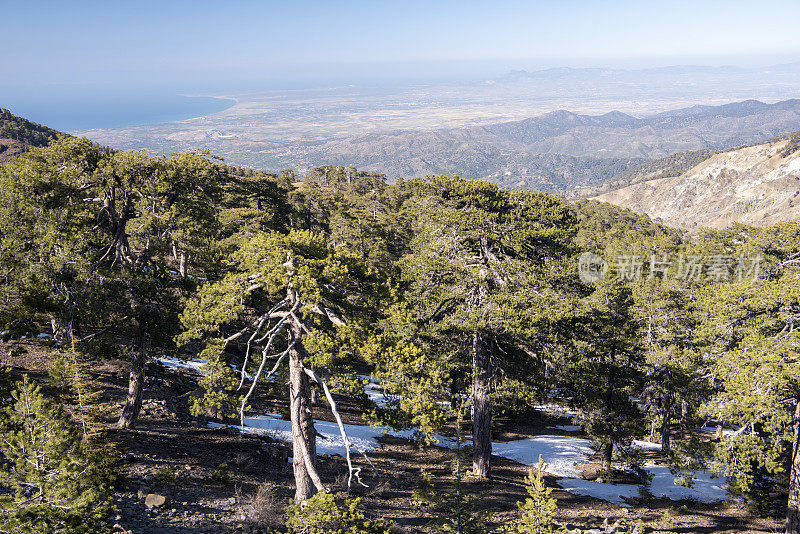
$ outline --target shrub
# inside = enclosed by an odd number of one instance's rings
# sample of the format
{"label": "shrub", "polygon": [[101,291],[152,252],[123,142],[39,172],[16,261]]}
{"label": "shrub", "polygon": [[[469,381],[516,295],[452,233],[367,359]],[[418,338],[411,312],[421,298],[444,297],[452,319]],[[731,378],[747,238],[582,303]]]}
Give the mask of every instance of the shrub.
{"label": "shrub", "polygon": [[301,505],[291,503],[287,511],[287,520],[286,525],[290,533],[303,534],[390,534],[391,532],[388,526],[382,521],[371,522],[366,520],[362,512],[357,509],[361,499],[345,499],[339,503],[332,494],[324,493],[319,493]]}
{"label": "shrub", "polygon": [[221,356],[221,345],[211,344],[199,355],[207,360],[203,367],[202,377],[198,381],[203,393],[192,398],[190,409],[192,415],[200,417],[204,416],[227,420],[232,420],[237,418],[239,410],[240,396],[233,393],[239,383],[234,372]]}
{"label": "shrub", "polygon": [[253,526],[271,528],[279,526],[282,523],[283,509],[275,492],[274,486],[270,484],[265,483],[259,485],[254,493],[249,495],[242,496],[237,489],[237,501],[241,502],[240,512],[248,523]]}
{"label": "shrub", "polygon": [[543,474],[547,467],[540,454],[539,461],[535,474],[531,468],[525,479],[526,489],[529,495],[524,502],[517,503],[522,515],[517,523],[508,527],[506,531],[510,534],[551,534],[557,531],[554,522],[555,513],[557,509],[556,499],[551,497],[552,489],[545,484]]}

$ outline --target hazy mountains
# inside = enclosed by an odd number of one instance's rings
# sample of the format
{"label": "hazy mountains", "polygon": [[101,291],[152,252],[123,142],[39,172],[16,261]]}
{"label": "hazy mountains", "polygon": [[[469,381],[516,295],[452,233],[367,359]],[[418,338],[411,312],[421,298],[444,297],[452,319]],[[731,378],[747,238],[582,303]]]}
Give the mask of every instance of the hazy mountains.
{"label": "hazy mountains", "polygon": [[[416,176],[432,173],[456,173],[466,177],[493,179],[508,187],[531,187],[563,192],[579,186],[597,185],[617,173],[647,160],[687,150],[716,149],[757,141],[800,128],[792,102],[774,108],[760,102],[775,103],[800,96],[800,63],[756,68],[685,66],[641,69],[575,68],[546,69],[533,72],[517,71],[491,79],[422,85],[322,87],[292,90],[254,90],[215,96],[235,97],[237,104],[221,112],[177,122],[73,132],[118,149],[148,148],[163,153],[204,147],[234,164],[265,170],[292,168],[302,172],[318,165],[343,164],[387,173],[390,178]],[[745,101],[718,109],[713,106]]]}
{"label": "hazy mountains", "polygon": [[679,176],[648,180],[600,195],[596,199],[618,205],[663,220],[666,224],[691,230],[701,227],[724,227],[736,222],[759,226],[766,226],[782,221],[800,219],[800,135],[795,134],[789,139],[732,150],[714,155]]}
{"label": "hazy mountains", "polygon": [[620,112],[612,112],[596,116],[557,111],[525,120],[424,132],[408,131],[367,135],[306,146],[301,158],[310,163],[316,161],[379,170],[392,177],[456,172],[466,178],[487,178],[508,187],[523,187],[559,192],[600,184],[612,177],[648,160],[691,150],[718,150],[766,140],[800,128],[800,100],[789,100],[773,104],[750,100],[721,106],[696,106],[639,118]]}

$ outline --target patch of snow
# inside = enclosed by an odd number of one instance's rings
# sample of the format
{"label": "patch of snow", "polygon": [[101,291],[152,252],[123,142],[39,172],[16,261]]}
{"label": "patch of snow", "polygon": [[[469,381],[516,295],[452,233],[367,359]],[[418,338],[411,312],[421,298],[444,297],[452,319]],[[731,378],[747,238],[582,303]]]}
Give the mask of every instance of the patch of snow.
{"label": "patch of snow", "polygon": [[662,496],[673,500],[694,499],[703,503],[711,503],[726,499],[727,494],[724,479],[715,477],[708,470],[700,470],[695,473],[693,481],[693,486],[689,488],[675,484],[675,477],[666,466],[648,464],[644,469],[652,475],[651,488],[651,493],[658,497]]}
{"label": "patch of snow", "polygon": [[379,381],[368,375],[358,375],[358,377],[369,382],[365,386],[365,392],[368,398],[380,408],[387,408],[394,401],[399,399],[399,396],[389,395],[385,393]]}
{"label": "patch of snow", "polygon": [[[356,451],[366,452],[380,448],[377,438],[388,435],[406,439],[412,439],[416,431],[412,429],[406,429],[398,431],[364,425],[345,424],[345,430]],[[246,433],[263,434],[280,441],[292,443],[291,422],[281,419],[277,413],[258,416],[244,417],[244,429],[237,425],[233,427]],[[318,435],[317,446],[317,455],[328,454],[336,454],[343,455],[345,451],[343,442],[337,423],[315,420],[314,425]],[[438,435],[434,435],[441,447],[454,448],[456,443],[450,438]],[[218,423],[208,423],[209,428],[217,428],[232,426]]]}
{"label": "patch of snow", "polygon": [[635,448],[648,451],[662,451],[662,444],[654,443],[649,441],[637,440],[633,440],[632,445]]}
{"label": "patch of snow", "polygon": [[[592,442],[587,439],[565,436],[542,435],[505,443],[493,442],[493,454],[527,465],[536,465],[540,455],[548,465],[547,471],[560,479],[558,483],[563,488],[573,494],[593,497],[623,506],[628,506],[625,500],[638,496],[640,486],[635,484],[614,484],[583,480],[578,466],[586,462],[594,453]],[[648,464],[643,468],[652,475],[650,492],[657,497],[666,497],[674,500],[694,499],[705,504],[725,499],[724,480],[715,478],[707,471],[698,471],[695,475],[693,488],[675,485],[675,477],[666,466]],[[416,432],[414,428],[397,431],[363,425],[345,424],[345,430],[357,451],[366,452],[381,448],[377,438],[388,435],[411,440]],[[235,427],[244,432],[267,435],[274,439],[292,443],[291,422],[282,420],[276,413],[244,418],[245,428]],[[318,435],[317,454],[344,455],[344,445],[337,423],[315,420],[315,428]],[[442,447],[455,448],[455,441],[451,438],[435,435]],[[636,441],[633,446],[655,450],[659,445],[648,442]],[[209,427],[216,428],[230,426],[217,423],[209,423]]]}
{"label": "patch of snow", "polygon": [[[716,427],[701,426],[696,429],[701,432],[706,434],[715,436],[717,431]],[[731,435],[735,433],[735,431],[731,429],[723,428],[723,436],[727,436]]]}
{"label": "patch of snow", "polygon": [[563,489],[575,495],[594,497],[611,503],[626,507],[631,506],[624,500],[633,498],[639,494],[639,486],[631,484],[617,484],[603,483],[575,478],[562,478],[557,482]]}
{"label": "patch of snow", "polygon": [[553,415],[568,417],[573,417],[577,415],[577,411],[565,406],[558,404],[552,403],[547,404],[541,404],[533,406],[536,410],[547,413]]}
{"label": "patch of snow", "polygon": [[173,369],[183,368],[193,370],[199,373],[202,366],[205,362],[205,360],[182,360],[172,357],[163,356],[155,358],[155,360],[161,362],[166,368]]}
{"label": "patch of snow", "polygon": [[540,454],[548,466],[547,471],[557,477],[580,478],[580,472],[576,466],[587,461],[594,452],[591,441],[587,439],[562,436],[543,435],[504,443],[493,443],[493,454],[527,465],[537,465]]}
{"label": "patch of snow", "polygon": [[41,333],[37,335],[37,338],[42,339],[47,339],[53,337],[49,334],[45,333]]}

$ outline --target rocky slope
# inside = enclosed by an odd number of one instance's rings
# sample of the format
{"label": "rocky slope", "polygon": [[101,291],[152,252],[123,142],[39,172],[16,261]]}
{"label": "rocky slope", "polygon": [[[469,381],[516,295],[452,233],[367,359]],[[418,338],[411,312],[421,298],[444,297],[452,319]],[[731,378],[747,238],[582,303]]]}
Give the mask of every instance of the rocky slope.
{"label": "rocky slope", "polygon": [[655,179],[635,184],[597,196],[597,200],[604,201],[661,219],[669,225],[691,230],[701,227],[721,228],[736,222],[757,226],[768,226],[782,221],[800,219],[800,155],[797,139],[789,139],[727,151],[714,155],[679,176]]}

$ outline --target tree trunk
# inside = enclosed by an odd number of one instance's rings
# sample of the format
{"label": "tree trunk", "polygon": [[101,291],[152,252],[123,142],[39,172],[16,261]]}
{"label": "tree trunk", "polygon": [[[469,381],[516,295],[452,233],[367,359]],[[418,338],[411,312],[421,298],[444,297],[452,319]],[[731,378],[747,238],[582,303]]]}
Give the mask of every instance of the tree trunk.
{"label": "tree trunk", "polygon": [[122,413],[118,422],[118,426],[123,429],[131,429],[135,428],[141,408],[142,403],[144,380],[145,354],[144,327],[141,320],[139,326],[140,345],[134,356],[129,376],[129,386],[125,404]]}
{"label": "tree trunk", "polygon": [[614,445],[612,440],[607,440],[603,447],[602,469],[607,472],[610,472],[612,468],[612,464],[613,448]]}
{"label": "tree trunk", "polygon": [[185,251],[181,251],[179,258],[179,273],[181,278],[185,278],[187,274],[187,259]]}
{"label": "tree trunk", "polygon": [[662,452],[669,452],[671,447],[670,438],[671,422],[670,411],[671,413],[672,404],[665,399],[662,405],[662,414],[661,437]]}
{"label": "tree trunk", "polygon": [[681,418],[680,423],[681,435],[681,439],[686,439],[688,434],[689,405],[687,401],[683,400],[681,402]]}
{"label": "tree trunk", "polygon": [[789,488],[786,523],[786,534],[800,534],[800,454],[797,453],[800,449],[800,402],[797,401],[794,417],[794,439],[792,459],[792,465],[790,473]]}
{"label": "tree trunk", "polygon": [[293,467],[296,489],[294,500],[298,504],[304,502],[316,493],[316,488],[306,466],[304,459],[306,450],[308,454],[308,459],[312,465],[316,465],[316,437],[311,406],[311,390],[308,376],[303,370],[302,352],[299,339],[302,334],[300,326],[292,322],[290,339],[298,340],[294,348],[289,352],[290,414],[292,426],[293,448]]}
{"label": "tree trunk", "polygon": [[491,477],[491,456],[492,452],[491,429],[491,401],[490,397],[491,377],[490,347],[488,337],[485,333],[476,332],[474,336],[473,343],[473,474],[477,479],[485,480]]}

